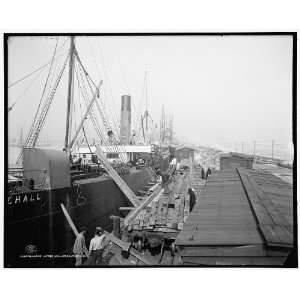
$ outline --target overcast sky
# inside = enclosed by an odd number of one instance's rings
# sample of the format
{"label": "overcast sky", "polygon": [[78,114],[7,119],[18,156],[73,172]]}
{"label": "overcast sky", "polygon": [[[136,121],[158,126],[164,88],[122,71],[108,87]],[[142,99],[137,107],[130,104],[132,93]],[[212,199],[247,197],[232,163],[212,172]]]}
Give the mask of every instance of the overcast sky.
{"label": "overcast sky", "polygon": [[[251,143],[255,140],[261,143],[269,143],[273,139],[283,145],[290,145],[292,141],[292,37],[286,36],[155,36],[136,37],[76,37],[76,45],[80,56],[94,82],[98,83],[100,79],[104,79],[102,95],[111,118],[115,120],[119,118],[121,94],[131,94],[133,103],[133,124],[138,115],[145,106],[145,100],[141,96],[145,70],[148,72],[149,112],[158,124],[163,103],[166,111],[173,114],[175,134],[196,143],[212,145],[242,143]],[[50,60],[56,43],[56,38],[32,37],[14,37],[9,39],[9,64],[8,68],[9,84],[14,82]],[[46,68],[33,83],[9,114],[9,135],[18,138],[22,127],[26,135],[31,123],[42,92],[48,69]],[[66,98],[67,92],[67,71],[65,73],[41,135],[63,140],[65,128]],[[34,75],[9,89],[9,105],[13,104],[37,75]],[[67,49],[69,42],[66,37],[59,37],[58,49],[59,53]],[[57,59],[57,68],[63,64],[64,55]]]}

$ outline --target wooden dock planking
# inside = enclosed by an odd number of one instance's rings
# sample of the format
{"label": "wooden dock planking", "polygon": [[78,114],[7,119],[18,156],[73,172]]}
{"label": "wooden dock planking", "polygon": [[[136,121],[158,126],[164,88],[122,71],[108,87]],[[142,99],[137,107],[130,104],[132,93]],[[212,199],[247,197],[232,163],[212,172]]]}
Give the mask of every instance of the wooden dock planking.
{"label": "wooden dock planking", "polygon": [[[244,169],[238,169],[238,172],[241,177],[241,179],[249,198],[249,200],[254,210],[255,214],[257,218],[259,229],[267,245],[278,245],[290,247],[293,243],[292,230],[292,226],[290,226],[289,218],[280,211],[280,207],[276,207],[276,206],[268,195],[264,190],[264,185],[268,185],[268,180],[266,183],[260,182],[260,185],[256,184],[254,172],[245,173]],[[291,201],[289,201],[291,206]]]}
{"label": "wooden dock planking", "polygon": [[[176,239],[176,244],[180,249],[181,256],[184,264],[228,265],[282,265],[293,246],[292,213],[292,192],[291,187],[280,179],[271,174],[259,174],[255,171],[242,170],[240,174],[235,170],[216,172],[211,176],[201,192],[201,197],[184,224],[182,229]],[[267,250],[263,247],[266,242],[268,246]]]}

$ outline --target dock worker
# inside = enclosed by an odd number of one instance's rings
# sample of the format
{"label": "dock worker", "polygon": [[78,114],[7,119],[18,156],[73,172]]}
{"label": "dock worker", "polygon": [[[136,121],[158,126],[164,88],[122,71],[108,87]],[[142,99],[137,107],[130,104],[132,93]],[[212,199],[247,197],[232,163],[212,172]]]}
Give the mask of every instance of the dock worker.
{"label": "dock worker", "polygon": [[90,241],[89,254],[90,258],[89,259],[89,264],[90,266],[94,266],[101,265],[102,263],[102,255],[104,250],[105,244],[105,237],[104,230],[100,227],[96,227],[95,234],[94,238]]}
{"label": "dock worker", "polygon": [[192,188],[188,188],[188,192],[190,200],[190,212],[192,211],[194,206],[196,202],[196,197],[193,189]]}
{"label": "dock worker", "polygon": [[173,157],[170,163],[170,174],[171,176],[175,173],[177,165],[177,161],[176,157]]}
{"label": "dock worker", "polygon": [[208,167],[206,174],[206,180],[211,174],[211,169]]}
{"label": "dock worker", "polygon": [[163,180],[162,179],[162,175],[160,169],[158,169],[156,173],[157,177],[157,182],[160,184],[162,184]]}
{"label": "dock worker", "polygon": [[82,266],[83,262],[83,258],[85,257],[85,251],[86,247],[85,240],[85,236],[87,231],[86,227],[82,227],[80,228],[80,232],[77,236],[73,247],[73,252],[75,256],[76,262],[75,261],[75,266]]}

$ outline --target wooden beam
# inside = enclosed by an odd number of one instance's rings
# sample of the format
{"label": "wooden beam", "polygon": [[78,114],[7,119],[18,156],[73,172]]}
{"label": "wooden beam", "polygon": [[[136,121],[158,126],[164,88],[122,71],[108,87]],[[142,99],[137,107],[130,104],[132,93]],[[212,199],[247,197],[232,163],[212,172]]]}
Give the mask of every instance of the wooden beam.
{"label": "wooden beam", "polygon": [[130,221],[134,219],[142,209],[148,205],[154,198],[163,192],[160,185],[156,185],[156,189],[154,189],[152,194],[148,197],[142,203],[132,210],[130,212],[125,218],[124,221],[124,225],[127,226],[128,226]]}
{"label": "wooden beam", "polygon": [[120,176],[111,165],[110,163],[101,149],[99,145],[97,145],[96,148],[96,155],[103,165],[103,166],[107,172],[117,185],[132,204],[136,207],[139,205],[139,201],[136,195],[135,194],[128,185]]}
{"label": "wooden beam", "polygon": [[120,212],[121,211],[125,211],[132,210],[135,208],[133,207],[119,207]]}
{"label": "wooden beam", "polygon": [[[61,207],[64,214],[72,230],[76,237],[76,239],[79,233],[70,216],[65,207],[63,203],[61,203]],[[89,257],[89,253],[86,247],[86,245],[84,251],[86,256]]]}

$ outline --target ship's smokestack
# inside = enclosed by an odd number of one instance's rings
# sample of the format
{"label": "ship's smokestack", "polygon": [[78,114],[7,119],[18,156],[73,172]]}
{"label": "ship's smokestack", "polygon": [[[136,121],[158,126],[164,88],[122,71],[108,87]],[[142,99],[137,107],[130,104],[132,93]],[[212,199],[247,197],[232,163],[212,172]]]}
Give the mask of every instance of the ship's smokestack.
{"label": "ship's smokestack", "polygon": [[131,97],[128,95],[125,95],[121,96],[121,119],[120,134],[121,144],[127,145],[130,144],[131,124]]}

